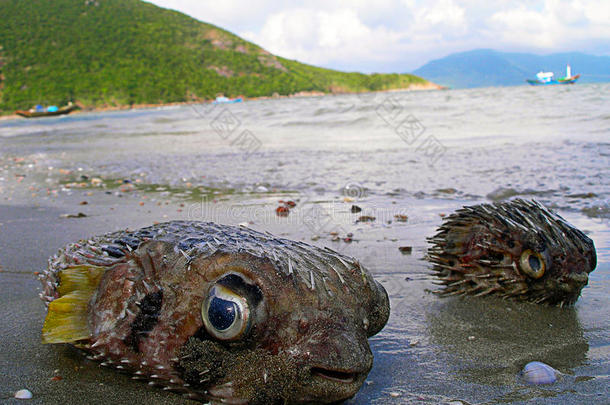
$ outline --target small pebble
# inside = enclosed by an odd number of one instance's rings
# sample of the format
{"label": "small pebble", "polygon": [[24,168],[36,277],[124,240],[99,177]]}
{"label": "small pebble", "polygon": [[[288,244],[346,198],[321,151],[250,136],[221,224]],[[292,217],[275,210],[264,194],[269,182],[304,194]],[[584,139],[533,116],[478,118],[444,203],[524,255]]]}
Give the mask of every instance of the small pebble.
{"label": "small pebble", "polygon": [[288,216],[289,212],[289,208],[285,206],[281,206],[276,208],[276,214],[283,217]]}
{"label": "small pebble", "polygon": [[401,253],[406,254],[411,254],[412,252],[412,247],[410,246],[402,246],[398,248]]}
{"label": "small pebble", "polygon": [[362,210],[359,206],[353,205],[351,207],[351,212],[354,213],[358,213],[362,211]]}
{"label": "small pebble", "polygon": [[89,203],[86,201],[82,201],[78,204],[81,205],[86,205]]}
{"label": "small pebble", "polygon": [[87,215],[81,212],[80,212],[76,214],[62,214],[61,213],[60,218],[80,218],[87,217]]}
{"label": "small pebble", "polygon": [[400,397],[401,394],[398,392],[391,392],[388,394],[392,397],[397,398],[395,397]]}
{"label": "small pebble", "polygon": [[358,222],[371,222],[376,220],[376,218],[371,216],[360,216],[357,221]]}
{"label": "small pebble", "polygon": [[468,336],[468,340],[471,341],[475,340],[477,338],[474,336]]}
{"label": "small pebble", "polygon": [[14,398],[19,399],[31,399],[33,396],[32,392],[26,389],[22,389],[14,393]]}

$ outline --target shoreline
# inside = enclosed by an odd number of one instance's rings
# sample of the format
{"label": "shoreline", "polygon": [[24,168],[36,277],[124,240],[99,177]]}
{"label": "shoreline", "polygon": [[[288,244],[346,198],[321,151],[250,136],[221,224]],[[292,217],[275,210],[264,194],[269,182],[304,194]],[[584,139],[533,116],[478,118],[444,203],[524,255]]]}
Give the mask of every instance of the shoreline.
{"label": "shoreline", "polygon": [[[154,387],[89,360],[69,345],[41,345],[40,334],[46,311],[38,295],[39,283],[34,274],[46,267],[47,258],[67,243],[121,229],[148,226],[157,221],[194,219],[234,225],[253,218],[235,217],[234,213],[246,211],[232,209],[234,202],[246,207],[256,206],[270,213],[267,221],[255,220],[247,226],[259,231],[335,250],[357,258],[387,290],[392,307],[392,315],[386,328],[369,341],[374,357],[373,366],[360,390],[348,403],[354,405],[374,403],[401,404],[417,396],[438,404],[452,401],[475,402],[470,392],[493,399],[498,397],[497,390],[523,392],[523,388],[514,382],[521,365],[527,361],[538,359],[578,374],[596,377],[575,384],[568,373],[555,389],[574,386],[582,388],[553,397],[564,403],[582,403],[588,392],[604,391],[603,370],[607,362],[588,349],[590,345],[607,343],[603,334],[608,320],[603,290],[607,284],[598,279],[591,282],[578,304],[582,317],[569,310],[561,311],[491,298],[483,301],[472,298],[460,300],[442,299],[425,291],[434,287],[426,264],[421,260],[427,245],[425,238],[437,226],[439,209],[446,211],[460,204],[448,201],[440,208],[436,200],[415,200],[414,210],[424,215],[425,222],[395,223],[391,226],[346,224],[346,230],[354,232],[354,242],[333,241],[327,233],[313,240],[306,227],[288,217],[277,217],[274,212],[278,197],[271,195],[238,200],[219,200],[208,216],[193,219],[179,201],[144,199],[145,194],[125,194],[121,199],[98,190],[91,195],[83,190],[47,200],[18,200],[9,205],[0,200],[0,266],[0,280],[6,288],[0,299],[0,326],[5,331],[0,342],[6,372],[0,375],[0,397],[6,402],[18,404],[12,397],[15,391],[26,388],[34,394],[30,404],[73,403],[86,396],[91,404],[113,403],[124,405],[140,402],[155,405],[170,403],[192,405],[197,403],[170,392]],[[474,362],[480,370],[498,370],[483,378],[476,374],[458,374],[447,382],[458,393],[446,398],[445,387],[435,388],[447,369],[468,369]],[[537,345],[522,345],[522,339],[539,340],[540,324],[559,327],[544,326],[545,346],[542,355]],[[413,254],[405,255],[399,252],[398,246],[413,246]],[[378,202],[366,198],[356,203],[371,208]],[[64,213],[86,212],[85,217],[65,218]],[[528,400],[539,400],[536,390],[524,397]],[[608,265],[605,261],[596,272],[607,274]],[[593,358],[590,365],[581,364],[590,352]],[[438,351],[456,354],[439,358]],[[387,369],[404,371],[388,376]],[[408,351],[395,349],[399,345],[409,347]],[[488,354],[473,358],[472,352]],[[564,355],[566,346],[572,349],[569,355]],[[346,210],[352,202],[342,201]],[[386,199],[387,207],[392,208],[391,199]],[[513,332],[518,321],[519,333]],[[524,311],[529,311],[527,317],[520,316]],[[507,337],[498,341],[497,334]],[[79,204],[85,198],[87,205]],[[260,212],[255,208],[248,212]]]}
{"label": "shoreline", "polygon": [[[286,95],[281,95],[277,94],[269,96],[262,96],[247,98],[243,96],[244,101],[252,101],[294,98],[317,97],[371,93],[389,93],[410,91],[443,90],[447,88],[431,82],[427,82],[422,84],[413,84],[406,88],[399,88],[365,92],[338,92],[326,93],[318,91],[303,91]],[[212,103],[215,99],[204,99],[200,100],[163,103],[150,103],[114,106],[84,107],[65,115],[71,115],[83,113],[93,113],[111,111],[117,111],[147,109],[174,106],[205,104]],[[15,114],[0,115],[0,122],[2,121],[23,118],[28,119]]]}

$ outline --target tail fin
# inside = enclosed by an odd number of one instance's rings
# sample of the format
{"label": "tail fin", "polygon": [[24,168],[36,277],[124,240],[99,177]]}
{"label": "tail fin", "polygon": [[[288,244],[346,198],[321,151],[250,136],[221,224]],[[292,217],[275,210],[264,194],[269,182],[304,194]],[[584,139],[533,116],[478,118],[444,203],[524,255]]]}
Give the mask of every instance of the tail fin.
{"label": "tail fin", "polygon": [[58,290],[60,297],[49,303],[47,315],[42,330],[42,343],[69,343],[88,338],[90,334],[88,324],[88,305],[99,284],[102,277],[107,268],[90,265],[68,267],[58,272],[59,284]]}

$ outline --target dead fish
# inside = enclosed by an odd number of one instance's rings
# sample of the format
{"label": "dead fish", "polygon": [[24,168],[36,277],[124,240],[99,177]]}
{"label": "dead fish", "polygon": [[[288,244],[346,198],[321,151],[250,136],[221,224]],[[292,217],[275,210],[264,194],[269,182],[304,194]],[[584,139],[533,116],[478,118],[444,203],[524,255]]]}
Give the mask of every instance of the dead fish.
{"label": "dead fish", "polygon": [[505,298],[562,306],[574,304],[588,281],[588,274],[596,268],[596,254],[593,241],[558,215],[537,202],[518,199],[508,202],[464,207],[446,218],[435,236],[427,240],[433,245],[428,252],[427,259],[433,263],[433,269],[444,288],[439,292],[443,295],[496,295]]}
{"label": "dead fish", "polygon": [[389,315],[388,294],[357,261],[327,248],[323,249],[243,228],[201,222],[173,221],[133,231],[121,231],[67,245],[49,260],[49,269],[40,276],[44,287],[40,297],[49,305],[42,333],[43,343],[70,343],[88,352],[91,358],[113,367],[131,372],[134,376],[201,401],[237,404],[275,404],[329,403],[349,399],[359,390],[372,366],[373,358],[367,339],[383,329]]}

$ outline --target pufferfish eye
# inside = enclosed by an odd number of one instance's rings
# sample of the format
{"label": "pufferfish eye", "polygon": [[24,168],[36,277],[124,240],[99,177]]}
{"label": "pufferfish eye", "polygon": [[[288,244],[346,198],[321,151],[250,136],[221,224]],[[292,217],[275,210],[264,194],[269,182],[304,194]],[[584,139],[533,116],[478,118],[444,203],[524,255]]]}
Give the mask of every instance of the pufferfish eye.
{"label": "pufferfish eye", "polygon": [[236,340],[242,337],[248,332],[250,325],[250,311],[247,299],[228,288],[217,284],[211,288],[206,299],[202,305],[202,319],[207,332],[217,339],[227,341]]}
{"label": "pufferfish eye", "polygon": [[542,277],[545,273],[546,265],[545,261],[542,255],[539,253],[528,249],[524,251],[521,255],[520,259],[519,266],[523,272],[533,279],[538,279]]}

